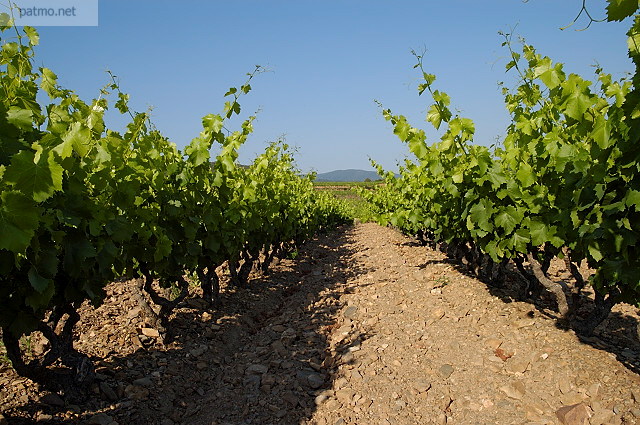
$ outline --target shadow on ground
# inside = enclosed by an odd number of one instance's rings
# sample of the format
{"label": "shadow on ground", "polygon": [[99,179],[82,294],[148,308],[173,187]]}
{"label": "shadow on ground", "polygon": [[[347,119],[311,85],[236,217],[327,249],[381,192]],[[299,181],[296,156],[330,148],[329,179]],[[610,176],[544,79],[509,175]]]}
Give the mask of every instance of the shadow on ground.
{"label": "shadow on ground", "polygon": [[[638,327],[640,322],[636,314],[628,314],[618,311],[613,311],[605,321],[597,328],[595,334],[589,337],[577,335],[581,342],[597,349],[606,351],[615,355],[618,361],[636,374],[640,374],[640,339]],[[503,286],[495,286],[488,282],[484,282],[491,294],[506,303],[517,301],[529,303],[539,314],[555,321],[556,326],[560,329],[578,331],[577,322],[568,323],[561,320],[555,302],[550,293],[543,292],[540,296],[525,296],[526,286],[524,279],[514,267],[508,267]],[[432,264],[441,263],[450,265],[459,272],[477,280],[477,276],[464,265],[450,258],[446,257],[440,260],[430,259],[418,267],[424,268]],[[555,280],[562,284],[566,284],[570,279],[567,273],[566,277],[560,277]],[[590,312],[589,307],[578,312],[581,317],[586,317]],[[416,246],[421,244],[414,240],[406,242],[407,246]],[[567,282],[563,281],[563,278],[567,278]],[[593,293],[590,297],[593,301]],[[632,308],[626,308],[628,312]]]}
{"label": "shadow on ground", "polygon": [[64,406],[52,406],[41,401],[42,393],[29,395],[31,400],[2,412],[10,424],[62,424],[81,423],[107,425],[152,424],[170,425],[175,424],[299,424],[311,417],[315,409],[315,398],[332,385],[332,371],[337,361],[335,352],[330,352],[328,339],[335,324],[335,318],[341,307],[338,297],[351,290],[346,281],[366,272],[352,260],[350,245],[350,227],[324,234],[301,247],[295,261],[284,260],[267,275],[254,277],[248,288],[235,289],[224,288],[221,307],[214,310],[197,309],[199,299],[193,297],[172,317],[171,326],[176,335],[174,341],[164,347],[156,343],[127,355],[118,354],[117,349],[103,360],[95,358],[98,378],[87,403],[73,406],[63,397]]}

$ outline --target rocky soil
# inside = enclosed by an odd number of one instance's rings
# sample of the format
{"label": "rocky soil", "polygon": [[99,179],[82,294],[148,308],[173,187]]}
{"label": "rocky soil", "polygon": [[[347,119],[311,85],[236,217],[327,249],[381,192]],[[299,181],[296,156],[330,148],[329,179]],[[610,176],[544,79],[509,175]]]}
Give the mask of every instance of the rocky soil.
{"label": "rocky soil", "polygon": [[[224,288],[221,308],[207,311],[197,297],[189,298],[170,322],[177,338],[163,346],[133,297],[134,281],[111,283],[105,303],[100,308],[84,307],[76,347],[96,359],[98,375],[88,402],[79,405],[42,389],[13,373],[6,360],[0,360],[0,424],[77,423],[107,425],[152,424],[240,425],[259,424],[341,425],[346,424],[562,424],[573,425],[640,424],[640,345],[635,331],[639,311],[627,305],[618,306],[592,339],[579,338],[572,330],[559,327],[552,302],[517,301],[516,292],[488,286],[468,276],[442,254],[419,245],[390,229],[371,224],[361,224],[320,236],[303,247],[295,260],[284,260],[267,276],[255,276],[249,289]],[[27,351],[37,354],[46,349],[36,334],[24,343]],[[553,273],[558,281],[570,278],[559,263]]]}

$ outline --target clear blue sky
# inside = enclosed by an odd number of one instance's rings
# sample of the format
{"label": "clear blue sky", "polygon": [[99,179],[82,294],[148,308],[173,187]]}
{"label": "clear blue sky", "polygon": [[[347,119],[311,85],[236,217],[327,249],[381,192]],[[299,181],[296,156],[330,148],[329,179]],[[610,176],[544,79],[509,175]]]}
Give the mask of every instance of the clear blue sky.
{"label": "clear blue sky", "polygon": [[[252,93],[241,101],[245,115],[261,109],[253,135],[241,153],[241,162],[247,163],[270,142],[285,134],[287,143],[298,147],[297,164],[303,170],[327,171],[348,168],[369,169],[369,155],[390,169],[409,152],[395,137],[373,99],[409,118],[416,127],[429,128],[423,119],[430,100],[416,96],[417,75],[410,49],[427,50],[426,68],[438,76],[437,87],[451,94],[454,107],[477,124],[476,142],[489,145],[502,135],[509,120],[496,82],[514,83],[514,75],[505,75],[506,54],[497,31],[508,31],[513,27],[543,54],[566,64],[565,70],[592,77],[592,65],[597,62],[617,78],[632,70],[626,52],[626,30],[630,22],[593,24],[588,31],[558,30],[575,18],[582,0],[493,0],[489,1],[453,0],[380,1],[376,0],[289,0],[177,1],[153,0],[100,0],[99,27],[42,27],[36,63],[55,70],[63,86],[74,90],[86,99],[93,98],[107,81],[106,68],[119,76],[123,90],[129,93],[134,110],[143,111],[153,105],[153,123],[181,148],[200,132],[201,116],[222,110],[226,88],[240,84],[257,63],[274,71],[256,77]],[[605,0],[586,1],[594,17],[604,17]],[[121,128],[122,122],[114,118],[111,127]]]}

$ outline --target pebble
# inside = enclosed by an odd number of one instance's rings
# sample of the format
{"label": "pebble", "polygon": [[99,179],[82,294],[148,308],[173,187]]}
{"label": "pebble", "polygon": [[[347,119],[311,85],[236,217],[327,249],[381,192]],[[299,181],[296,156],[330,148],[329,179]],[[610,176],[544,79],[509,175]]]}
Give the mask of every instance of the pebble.
{"label": "pebble", "polygon": [[403,400],[396,400],[395,403],[394,410],[401,410],[405,408],[406,406],[406,402]]}
{"label": "pebble", "polygon": [[525,373],[528,368],[530,363],[529,360],[523,359],[517,357],[513,357],[508,359],[505,366],[506,371],[511,374],[521,373]]}
{"label": "pebble", "polygon": [[292,392],[288,391],[283,394],[282,397],[288,404],[292,406],[296,406],[298,403],[298,397]]}
{"label": "pebble", "polygon": [[140,307],[137,307],[131,310],[127,313],[127,317],[128,319],[132,319],[136,317],[140,314],[142,310]]}
{"label": "pebble", "polygon": [[303,369],[296,372],[296,378],[300,384],[300,385],[314,389],[320,388],[324,383],[324,379],[321,375],[310,370]]}
{"label": "pebble", "polygon": [[428,380],[423,378],[419,378],[413,382],[413,388],[419,392],[419,393],[428,392],[432,385]]}
{"label": "pebble", "polygon": [[433,310],[430,315],[434,320],[438,320],[444,317],[445,313],[445,311],[444,310],[440,308],[437,308]]}
{"label": "pebble", "polygon": [[357,405],[365,409],[367,409],[373,404],[373,400],[369,399],[371,398],[362,398],[357,401]]}
{"label": "pebble", "polygon": [[336,399],[344,405],[350,403],[354,395],[354,391],[350,388],[342,388],[344,389],[336,390],[335,395]]}
{"label": "pebble", "polygon": [[37,422],[46,422],[51,421],[53,420],[53,416],[51,414],[41,413],[40,413],[37,418]]}
{"label": "pebble", "polygon": [[199,357],[203,355],[209,348],[207,345],[201,345],[200,347],[193,349],[189,351],[190,354],[195,357]]}
{"label": "pebble", "polygon": [[[480,400],[480,409],[477,410],[482,410],[482,408],[488,409],[489,408],[493,407],[493,405],[494,405],[492,401],[488,399],[484,399]],[[477,403],[471,402],[470,406],[471,405],[475,405]],[[471,409],[474,410],[476,409]]]}
{"label": "pebble", "polygon": [[324,380],[322,376],[316,373],[311,373],[307,378],[308,383],[311,388],[315,389],[319,388],[324,384]]}
{"label": "pebble", "polygon": [[108,400],[113,401],[117,401],[118,397],[116,393],[110,385],[105,382],[100,382],[99,387],[102,392],[107,398]]}
{"label": "pebble", "polygon": [[590,385],[587,390],[587,395],[592,398],[596,398],[599,394],[600,390],[600,385],[599,383],[595,383],[595,384]]}
{"label": "pebble", "polygon": [[602,425],[611,422],[615,415],[612,410],[604,409],[596,410],[590,420],[590,425]]}
{"label": "pebble", "polygon": [[314,400],[314,403],[318,406],[320,405],[328,399],[328,396],[324,394],[319,394],[321,395],[316,396]]}
{"label": "pebble", "polygon": [[150,388],[148,387],[153,387],[154,385],[153,381],[148,377],[142,377],[144,378],[140,378],[133,381],[133,385],[135,385]]}
{"label": "pebble", "polygon": [[354,319],[358,310],[358,307],[354,306],[350,306],[346,308],[343,314],[343,316],[347,319],[351,320]]}
{"label": "pebble", "polygon": [[99,413],[91,417],[84,422],[84,424],[89,425],[114,425],[114,421],[112,417],[108,415],[103,413]]}
{"label": "pebble", "polygon": [[571,391],[571,392],[561,395],[559,399],[562,404],[567,405],[572,405],[577,404],[583,401],[586,397],[586,396],[582,394],[575,391]]}
{"label": "pebble", "polygon": [[149,395],[149,390],[144,387],[136,385],[129,385],[125,388],[124,393],[126,397],[134,400],[142,400],[146,399]]}
{"label": "pebble", "polygon": [[445,364],[439,368],[439,372],[441,376],[445,379],[448,379],[454,371],[454,370],[453,366],[449,364]]}
{"label": "pebble", "polygon": [[521,400],[526,392],[526,388],[523,383],[519,381],[516,381],[510,384],[500,387],[500,390],[506,395],[512,399]]}
{"label": "pebble", "polygon": [[264,374],[268,371],[268,367],[260,364],[253,364],[248,366],[245,372],[247,374]]}
{"label": "pebble", "polygon": [[0,425],[7,425],[9,424],[7,419],[6,419],[4,415],[0,414]]}
{"label": "pebble", "polygon": [[582,403],[573,405],[567,406],[562,407],[556,411],[556,416],[560,421],[564,425],[588,425],[590,414],[588,407]]}
{"label": "pebble", "polygon": [[340,408],[340,403],[338,400],[331,398],[325,402],[325,408],[329,411],[334,411]]}
{"label": "pebble", "polygon": [[347,364],[352,363],[355,357],[353,353],[354,352],[348,351],[343,355],[342,354],[341,359],[344,364]]}
{"label": "pebble", "polygon": [[568,379],[561,378],[558,383],[558,387],[561,393],[564,394],[568,394],[571,390],[572,386]]}
{"label": "pebble", "polygon": [[142,335],[152,338],[159,338],[160,336],[159,331],[155,329],[151,328],[142,328],[141,331]]}
{"label": "pebble", "polygon": [[51,393],[53,394],[47,394],[40,398],[40,402],[52,406],[60,407],[64,407],[65,405],[64,401],[59,395],[55,394]]}
{"label": "pebble", "polygon": [[535,324],[535,320],[533,319],[520,319],[515,322],[514,325],[519,329],[526,327],[532,326]]}
{"label": "pebble", "polygon": [[495,351],[496,350],[499,348],[502,343],[503,342],[498,339],[494,338],[490,338],[485,341],[485,345],[489,348]]}
{"label": "pebble", "polygon": [[258,389],[260,387],[261,383],[261,379],[260,375],[254,374],[249,374],[251,375],[247,375],[243,382],[245,386],[254,390]]}

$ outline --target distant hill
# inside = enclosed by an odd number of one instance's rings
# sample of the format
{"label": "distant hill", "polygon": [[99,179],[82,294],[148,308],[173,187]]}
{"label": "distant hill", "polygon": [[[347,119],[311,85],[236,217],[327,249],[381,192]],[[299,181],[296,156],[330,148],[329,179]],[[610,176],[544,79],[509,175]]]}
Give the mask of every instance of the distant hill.
{"label": "distant hill", "polygon": [[325,173],[321,173],[317,174],[316,181],[321,182],[361,182],[367,179],[374,181],[380,178],[376,172],[357,169],[348,169],[346,170],[337,170]]}

